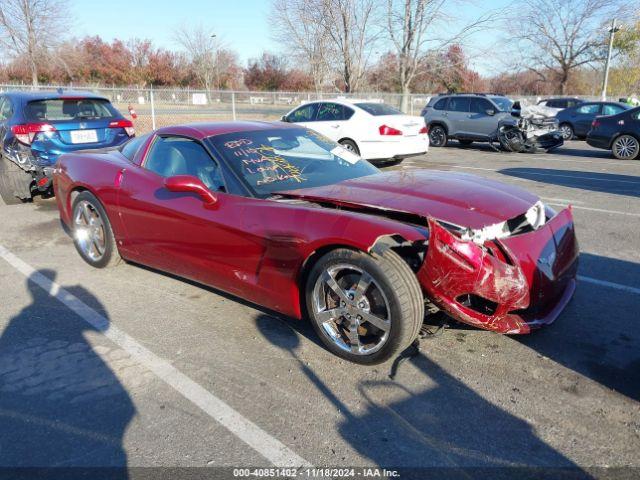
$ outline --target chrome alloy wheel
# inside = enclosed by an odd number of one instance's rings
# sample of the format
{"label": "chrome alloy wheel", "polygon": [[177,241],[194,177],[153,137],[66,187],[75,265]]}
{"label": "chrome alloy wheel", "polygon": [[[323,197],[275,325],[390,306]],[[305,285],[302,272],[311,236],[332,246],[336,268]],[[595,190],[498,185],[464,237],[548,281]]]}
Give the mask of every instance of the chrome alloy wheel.
{"label": "chrome alloy wheel", "polygon": [[638,154],[640,147],[640,145],[637,139],[629,135],[622,135],[614,142],[613,149],[616,158],[623,159],[634,159]]}
{"label": "chrome alloy wheel", "polygon": [[343,350],[358,355],[368,355],[380,350],[389,338],[391,326],[389,303],[380,286],[366,271],[354,265],[342,263],[327,268],[318,278],[315,284],[313,294],[313,303],[314,313],[327,337]]}
{"label": "chrome alloy wheel", "polygon": [[104,223],[98,211],[90,202],[83,200],[76,205],[73,222],[74,224],[74,236],[79,247],[86,256],[94,261],[100,261],[106,252],[106,239]]}

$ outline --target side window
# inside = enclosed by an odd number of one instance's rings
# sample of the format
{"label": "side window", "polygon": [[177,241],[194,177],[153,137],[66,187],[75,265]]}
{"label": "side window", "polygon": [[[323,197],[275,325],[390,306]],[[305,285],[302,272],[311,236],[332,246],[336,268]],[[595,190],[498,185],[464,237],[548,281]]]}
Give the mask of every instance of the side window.
{"label": "side window", "polygon": [[150,134],[148,134],[138,137],[134,137],[124,143],[120,149],[121,154],[127,158],[128,160],[132,161],[136,153],[141,146],[146,141]]}
{"label": "side window", "polygon": [[224,191],[224,184],[219,166],[211,157],[201,144],[193,140],[181,137],[166,136],[156,138],[147,154],[144,164],[145,168],[163,177],[169,177],[177,175],[189,175],[199,178],[212,191],[220,190]]}
{"label": "side window", "polygon": [[293,123],[302,122],[310,122],[315,120],[316,113],[318,106],[317,102],[312,104],[302,106],[288,115],[288,120]]}
{"label": "side window", "polygon": [[561,108],[559,105],[557,101],[553,100],[550,100],[546,101],[546,106],[552,108]]}
{"label": "side window", "polygon": [[0,100],[0,121],[4,121],[10,118],[12,114],[12,108],[10,100],[3,96]]}
{"label": "side window", "polygon": [[355,112],[354,110],[346,106],[343,106],[343,120],[348,120],[352,117]]}
{"label": "side window", "polygon": [[580,114],[595,114],[599,113],[600,109],[600,105],[598,104],[587,104],[580,106],[576,111]]}
{"label": "side window", "polygon": [[603,108],[602,114],[606,116],[607,115],[615,115],[624,111],[625,110],[621,107],[617,105],[609,104],[605,104]]}
{"label": "side window", "polygon": [[458,112],[469,112],[470,102],[470,97],[451,97],[449,101],[448,110]]}
{"label": "side window", "polygon": [[493,110],[494,112],[497,110],[495,106],[491,104],[488,100],[480,98],[470,98],[470,112],[475,113],[486,114],[486,110]]}
{"label": "side window", "polygon": [[445,110],[446,108],[447,98],[444,98],[439,100],[433,105],[434,110]]}
{"label": "side window", "polygon": [[332,103],[321,103],[319,105],[318,112],[316,117],[316,121],[340,121],[344,119],[344,114],[342,106],[338,104]]}
{"label": "side window", "polygon": [[577,106],[580,102],[572,99],[573,100],[567,100],[567,107],[573,107]]}

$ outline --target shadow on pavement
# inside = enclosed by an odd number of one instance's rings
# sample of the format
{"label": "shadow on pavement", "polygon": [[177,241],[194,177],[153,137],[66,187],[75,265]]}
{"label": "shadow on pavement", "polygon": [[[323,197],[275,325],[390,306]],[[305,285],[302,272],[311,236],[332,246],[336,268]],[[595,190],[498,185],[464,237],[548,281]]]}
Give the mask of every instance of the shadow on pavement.
{"label": "shadow on pavement", "polygon": [[[38,467],[44,469],[31,472],[32,478],[72,478],[67,476],[87,474],[86,467],[115,467],[107,471],[98,471],[87,477],[122,479],[128,478],[126,453],[123,448],[123,435],[136,410],[129,395],[106,363],[87,341],[84,333],[96,330],[52,297],[34,282],[32,277],[26,282],[33,302],[12,318],[0,337],[0,470],[16,467]],[[104,314],[104,308],[94,296],[81,286],[64,287],[92,308]],[[56,273],[50,270],[42,270],[37,273],[54,281]],[[64,470],[81,466],[82,471]],[[64,471],[46,469],[60,466]],[[16,478],[20,477],[20,470],[16,470]]]}
{"label": "shadow on pavement", "polygon": [[[341,436],[365,459],[381,467],[402,468],[401,478],[492,478],[589,478],[576,465],[539,439],[530,425],[489,402],[423,355],[410,360],[420,371],[429,387],[417,393],[414,386],[407,388],[397,382],[389,380],[359,380],[356,387],[364,403],[354,413],[309,366],[298,358],[299,339],[297,332],[287,324],[266,315],[260,315],[256,320],[258,328],[267,340],[281,349],[289,352],[301,371],[317,389],[343,415],[338,427]],[[378,390],[383,390],[384,398],[400,398],[387,405],[375,400],[380,396]],[[358,367],[344,364],[345,379],[353,379],[350,370],[357,372]]]}
{"label": "shadow on pavement", "polygon": [[[560,364],[630,398],[640,401],[640,335],[638,331],[638,305],[640,295],[578,280],[576,296],[555,323],[529,335],[514,337],[519,342]],[[580,258],[580,271],[581,275],[630,286],[640,289],[640,264],[583,253]]]}
{"label": "shadow on pavement", "polygon": [[640,179],[636,176],[606,173],[569,170],[564,170],[540,168],[507,168],[496,171],[505,175],[548,184],[591,191],[600,192],[633,197],[640,197]]}

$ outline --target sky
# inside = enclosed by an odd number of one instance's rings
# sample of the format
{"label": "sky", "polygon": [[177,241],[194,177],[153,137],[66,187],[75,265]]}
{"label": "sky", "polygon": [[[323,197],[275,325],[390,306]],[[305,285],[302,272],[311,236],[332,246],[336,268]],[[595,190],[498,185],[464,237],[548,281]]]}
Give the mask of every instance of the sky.
{"label": "sky", "polygon": [[[285,49],[271,39],[269,24],[270,0],[174,0],[170,2],[159,0],[110,0],[106,3],[86,0],[70,0],[75,21],[71,36],[100,35],[104,40],[138,38],[152,40],[156,46],[174,50],[180,49],[172,38],[172,31],[181,24],[201,24],[211,29],[225,46],[238,52],[241,61],[244,65],[249,59],[259,57],[263,51],[279,52]],[[488,54],[500,39],[494,30],[486,30],[467,39],[467,51],[471,58],[471,66],[485,75],[503,69],[503,65],[493,65]],[[449,13],[452,17],[451,30],[456,32],[456,23],[461,24],[470,21],[486,12],[504,8],[514,0],[465,0],[464,3],[455,4]]]}

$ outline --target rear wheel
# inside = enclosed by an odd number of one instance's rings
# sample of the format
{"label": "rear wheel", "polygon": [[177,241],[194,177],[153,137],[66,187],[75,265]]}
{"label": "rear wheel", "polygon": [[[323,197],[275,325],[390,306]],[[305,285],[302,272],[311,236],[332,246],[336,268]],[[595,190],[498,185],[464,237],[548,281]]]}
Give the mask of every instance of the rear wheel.
{"label": "rear wheel", "polygon": [[424,301],[421,290],[415,275],[404,261],[394,251],[388,250],[381,255],[370,255],[363,252],[345,249],[337,249],[326,254],[314,265],[307,279],[305,295],[307,310],[314,328],[327,348],[334,354],[356,363],[367,364],[378,364],[406,349],[416,337],[424,317]]}
{"label": "rear wheel", "polygon": [[574,132],[573,128],[570,124],[566,123],[562,123],[559,127],[563,140],[570,140],[574,138]]}
{"label": "rear wheel", "polygon": [[361,155],[358,148],[354,141],[348,139],[344,139],[339,142],[345,149],[357,155]]}
{"label": "rear wheel", "polygon": [[17,165],[5,158],[0,157],[0,196],[6,205],[11,205],[18,204],[31,199],[30,187],[33,180],[31,175],[23,170]]}
{"label": "rear wheel", "polygon": [[429,137],[430,145],[436,147],[441,147],[446,145],[447,141],[447,134],[445,129],[440,125],[432,125],[429,130]]}
{"label": "rear wheel", "polygon": [[615,158],[622,160],[632,160],[637,158],[640,152],[640,141],[636,137],[629,135],[622,135],[615,139],[612,145],[612,152]]}
{"label": "rear wheel", "polygon": [[103,268],[117,265],[121,260],[111,226],[105,210],[95,196],[89,192],[85,191],[78,194],[73,203],[72,214],[72,234],[77,251],[86,262],[97,268]]}

